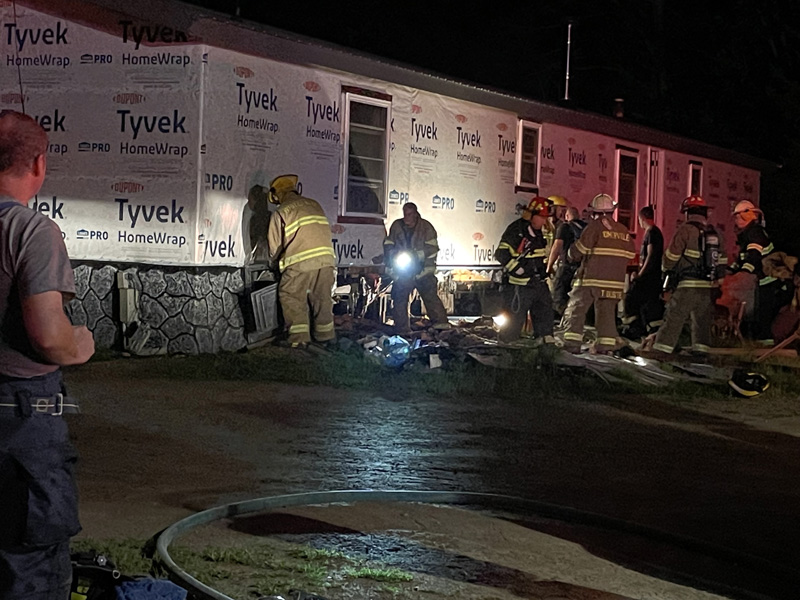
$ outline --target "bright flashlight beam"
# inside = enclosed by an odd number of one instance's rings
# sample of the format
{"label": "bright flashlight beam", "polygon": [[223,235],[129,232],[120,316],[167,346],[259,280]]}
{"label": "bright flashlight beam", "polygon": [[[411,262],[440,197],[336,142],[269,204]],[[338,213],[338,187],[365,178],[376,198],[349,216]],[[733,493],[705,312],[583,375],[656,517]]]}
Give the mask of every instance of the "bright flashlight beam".
{"label": "bright flashlight beam", "polygon": [[407,252],[400,252],[395,258],[394,263],[396,268],[403,270],[408,268],[411,264],[412,260],[411,255]]}
{"label": "bright flashlight beam", "polygon": [[502,314],[496,316],[494,316],[493,319],[494,324],[499,328],[501,328],[507,323],[507,319],[506,315]]}

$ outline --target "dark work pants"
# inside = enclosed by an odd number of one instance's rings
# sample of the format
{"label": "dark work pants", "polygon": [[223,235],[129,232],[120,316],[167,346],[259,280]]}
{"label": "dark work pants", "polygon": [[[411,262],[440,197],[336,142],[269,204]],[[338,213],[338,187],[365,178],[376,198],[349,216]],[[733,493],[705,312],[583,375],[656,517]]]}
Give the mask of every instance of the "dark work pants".
{"label": "dark work pants", "polygon": [[554,278],[553,292],[552,293],[554,310],[560,315],[564,313],[569,301],[569,294],[572,288],[572,281],[576,272],[578,267],[578,263],[568,263],[562,262],[557,269]]}
{"label": "dark work pants", "polygon": [[533,325],[533,333],[535,337],[551,336],[553,332],[552,300],[547,283],[537,280],[533,286],[505,285],[502,292],[504,311],[508,318],[508,322],[500,329],[500,340],[504,342],[510,342],[518,339],[529,314]]}
{"label": "dark work pants", "polygon": [[773,341],[772,324],[782,307],[791,302],[793,288],[784,281],[777,280],[765,285],[759,285],[756,290],[754,312],[751,319],[743,324],[744,335],[756,340]]}
{"label": "dark work pants", "polygon": [[636,317],[640,319],[642,325],[649,334],[655,331],[662,323],[664,311],[664,304],[661,298],[662,287],[660,277],[647,276],[634,279],[625,297],[625,316],[630,317]]}
{"label": "dark work pants", "polygon": [[[77,492],[74,475],[76,454],[68,438],[67,426],[63,417],[46,414],[19,416],[4,410],[0,415],[0,528],[0,599],[5,600],[68,600],[72,572],[69,554],[69,538],[79,532]],[[20,393],[47,396],[62,392],[60,372],[56,372],[47,376],[25,380],[0,378],[0,403],[10,403]]]}
{"label": "dark work pants", "polygon": [[442,324],[447,323],[447,313],[441,300],[438,295],[438,283],[434,274],[428,274],[415,279],[407,280],[397,279],[393,282],[391,295],[393,306],[392,313],[395,327],[399,330],[406,331],[410,329],[409,318],[409,301],[410,295],[416,288],[423,300],[428,317],[435,324]]}

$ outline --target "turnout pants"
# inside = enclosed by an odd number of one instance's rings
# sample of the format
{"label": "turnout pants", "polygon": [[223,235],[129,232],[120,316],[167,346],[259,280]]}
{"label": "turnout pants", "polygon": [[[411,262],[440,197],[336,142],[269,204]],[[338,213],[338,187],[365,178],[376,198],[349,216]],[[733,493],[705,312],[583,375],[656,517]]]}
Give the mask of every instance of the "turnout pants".
{"label": "turnout pants", "polygon": [[564,336],[566,350],[579,351],[582,341],[586,315],[590,307],[594,304],[595,312],[595,323],[597,335],[596,349],[600,351],[610,351],[615,347],[617,334],[616,321],[616,309],[619,299],[604,296],[601,288],[589,286],[580,286],[572,289],[569,303],[565,312],[565,317],[567,324],[567,329]]}
{"label": "turnout pants", "polygon": [[533,286],[525,286],[506,284],[502,290],[504,311],[508,318],[508,322],[501,328],[499,337],[502,342],[510,342],[518,339],[530,313],[534,337],[553,336],[553,326],[552,301],[547,283],[537,280]]}
{"label": "turnout pants", "polygon": [[332,290],[335,278],[335,269],[330,267],[304,272],[298,272],[290,267],[282,274],[279,286],[279,297],[286,326],[288,330],[288,341],[292,344],[303,344],[311,341],[311,326],[309,322],[309,311],[313,322],[313,338],[319,342],[333,340],[335,336],[333,316]]}
{"label": "turnout pants", "polygon": [[[60,371],[26,380],[0,377],[0,452],[0,508],[3,514],[0,518],[0,597],[4,600],[68,600],[72,571],[69,553],[69,538],[79,532],[77,489],[74,476],[76,453],[68,438],[67,426],[63,418],[31,407],[30,399],[63,393]],[[19,403],[20,410],[6,405]]]}
{"label": "turnout pants", "polygon": [[663,352],[672,353],[676,346],[683,328],[687,320],[691,319],[691,329],[692,351],[708,353],[711,335],[712,301],[710,288],[703,288],[679,287],[672,294],[667,304],[663,325],[659,329],[655,339],[654,349]]}
{"label": "turnout pants", "polygon": [[397,279],[393,282],[391,295],[393,308],[392,313],[395,327],[402,332],[410,330],[409,307],[410,294],[416,289],[423,300],[428,317],[435,324],[447,323],[447,314],[443,304],[438,295],[438,283],[434,274],[426,274],[414,280]]}

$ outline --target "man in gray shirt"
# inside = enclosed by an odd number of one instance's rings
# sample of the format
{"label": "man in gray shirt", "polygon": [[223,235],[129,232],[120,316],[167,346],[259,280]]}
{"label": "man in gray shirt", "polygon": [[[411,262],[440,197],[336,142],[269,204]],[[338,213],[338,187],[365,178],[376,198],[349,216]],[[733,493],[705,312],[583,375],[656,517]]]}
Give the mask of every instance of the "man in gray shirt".
{"label": "man in gray shirt", "polygon": [[75,403],[66,396],[59,366],[86,363],[95,350],[91,332],[84,326],[72,326],[62,307],[75,293],[73,274],[59,227],[54,222],[26,206],[39,191],[45,178],[48,141],[45,131],[31,118],[16,111],[0,111],[0,505],[4,514],[0,520],[0,597],[4,600],[67,600],[71,578],[69,539],[80,530],[74,474],[75,453],[70,443],[62,413],[76,411]]}

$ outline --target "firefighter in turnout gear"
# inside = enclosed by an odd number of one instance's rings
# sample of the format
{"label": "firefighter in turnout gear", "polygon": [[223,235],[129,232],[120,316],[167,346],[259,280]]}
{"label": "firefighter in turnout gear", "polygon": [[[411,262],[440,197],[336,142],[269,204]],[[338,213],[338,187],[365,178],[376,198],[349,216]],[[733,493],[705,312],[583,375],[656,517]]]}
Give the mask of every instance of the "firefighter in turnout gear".
{"label": "firefighter in turnout gear", "polygon": [[439,250],[437,232],[431,223],[421,217],[415,204],[410,202],[403,205],[403,218],[394,221],[384,242],[384,260],[387,270],[393,281],[391,294],[393,307],[392,313],[396,330],[404,333],[410,331],[409,316],[409,296],[416,289],[421,297],[427,313],[435,328],[440,329],[448,329],[447,313],[442,301],[438,295],[438,282],[435,274],[437,257]]}
{"label": "firefighter in turnout gear", "polygon": [[498,245],[495,257],[502,264],[504,281],[502,295],[505,315],[508,321],[500,328],[500,341],[509,342],[517,340],[530,312],[534,336],[546,343],[554,343],[552,301],[546,281],[546,272],[547,244],[542,230],[549,215],[549,203],[547,199],[537,196],[532,199],[520,218],[509,225],[505,231]]}
{"label": "firefighter in turnout gear", "polygon": [[748,337],[755,339],[766,345],[772,345],[773,341],[772,337],[771,326],[781,307],[790,302],[793,290],[784,282],[774,277],[768,276],[764,273],[763,260],[775,251],[774,247],[763,225],[762,212],[747,200],[738,202],[734,208],[734,223],[737,233],[738,259],[732,266],[734,273],[733,277],[754,278],[755,302],[754,310],[748,313],[752,315],[744,324],[744,334]]}
{"label": "firefighter in turnout gear", "polygon": [[589,208],[592,219],[579,238],[570,248],[568,256],[570,260],[581,263],[576,274],[565,315],[567,329],[564,335],[565,343],[564,350],[575,353],[580,352],[586,315],[590,307],[594,304],[597,335],[595,350],[599,353],[609,353],[616,345],[616,308],[623,295],[624,282],[627,265],[635,256],[635,247],[628,229],[611,217],[617,204],[608,194],[599,194],[592,199]]}
{"label": "firefighter in turnout gear", "polygon": [[269,259],[271,264],[277,263],[280,271],[279,298],[288,332],[288,342],[293,347],[303,346],[311,341],[311,327],[309,321],[309,306],[313,315],[313,338],[323,344],[335,339],[332,292],[335,279],[335,256],[332,244],[330,225],[321,206],[314,200],[301,196],[297,191],[298,176],[294,175],[282,175],[272,180],[268,192],[269,201],[279,206],[270,220],[268,234]]}
{"label": "firefighter in turnout gear", "polygon": [[674,351],[685,322],[691,318],[692,353],[707,354],[710,346],[713,300],[711,291],[719,274],[719,266],[727,263],[722,237],[707,222],[708,206],[701,196],[690,196],[683,201],[680,211],[686,214],[686,221],[678,227],[662,258],[662,270],[665,274],[664,290],[669,295],[663,324],[656,334],[653,350],[669,354]]}

